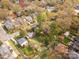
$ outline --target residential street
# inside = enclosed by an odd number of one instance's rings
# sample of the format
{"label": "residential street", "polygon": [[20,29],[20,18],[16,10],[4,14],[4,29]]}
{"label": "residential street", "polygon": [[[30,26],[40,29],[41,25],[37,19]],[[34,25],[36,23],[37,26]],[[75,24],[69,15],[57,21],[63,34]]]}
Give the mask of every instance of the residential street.
{"label": "residential street", "polygon": [[10,39],[9,35],[8,35],[2,27],[1,25],[0,28],[0,39],[3,43],[4,42]]}

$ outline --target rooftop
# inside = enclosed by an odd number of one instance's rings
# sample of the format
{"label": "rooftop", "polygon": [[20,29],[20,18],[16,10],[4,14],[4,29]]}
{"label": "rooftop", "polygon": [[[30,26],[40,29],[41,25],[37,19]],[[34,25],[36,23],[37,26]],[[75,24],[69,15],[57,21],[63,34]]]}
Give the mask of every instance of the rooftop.
{"label": "rooftop", "polygon": [[7,29],[9,29],[13,28],[13,22],[11,20],[7,20],[7,22],[6,20],[4,24]]}
{"label": "rooftop", "polygon": [[79,5],[78,5],[74,7],[75,9],[79,10]]}
{"label": "rooftop", "polygon": [[24,43],[26,40],[25,38],[21,38],[16,41],[20,44],[20,45]]}

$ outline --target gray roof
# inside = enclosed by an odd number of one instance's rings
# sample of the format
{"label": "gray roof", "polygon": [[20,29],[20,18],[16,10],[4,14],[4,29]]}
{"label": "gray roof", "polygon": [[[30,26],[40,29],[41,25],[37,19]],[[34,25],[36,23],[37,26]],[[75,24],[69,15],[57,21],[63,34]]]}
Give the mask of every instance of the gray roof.
{"label": "gray roof", "polygon": [[20,44],[20,45],[26,41],[26,39],[25,38],[21,38],[16,41]]}
{"label": "gray roof", "polygon": [[79,59],[79,54],[76,52],[72,50],[70,52],[69,50],[69,55],[70,59]]}
{"label": "gray roof", "polygon": [[73,39],[75,39],[75,41],[78,41],[79,43],[79,37],[77,37]]}
{"label": "gray roof", "polygon": [[79,37],[76,37],[76,39],[75,37],[72,45],[72,49],[73,48],[77,50],[79,50]]}
{"label": "gray roof", "polygon": [[77,45],[78,47],[79,45],[79,37],[75,37],[77,38],[74,38],[73,44]]}
{"label": "gray roof", "polygon": [[79,10],[79,5],[77,6],[73,7],[78,10]]}
{"label": "gray roof", "polygon": [[47,6],[47,10],[49,11],[53,11],[57,9],[53,6]]}
{"label": "gray roof", "polygon": [[32,38],[34,36],[34,32],[31,32],[27,34],[27,37]]}
{"label": "gray roof", "polygon": [[13,22],[10,20],[6,20],[4,24],[4,26],[8,29],[12,29],[13,27]]}
{"label": "gray roof", "polygon": [[26,19],[28,22],[32,22],[32,20],[33,20],[31,16],[27,16]]}

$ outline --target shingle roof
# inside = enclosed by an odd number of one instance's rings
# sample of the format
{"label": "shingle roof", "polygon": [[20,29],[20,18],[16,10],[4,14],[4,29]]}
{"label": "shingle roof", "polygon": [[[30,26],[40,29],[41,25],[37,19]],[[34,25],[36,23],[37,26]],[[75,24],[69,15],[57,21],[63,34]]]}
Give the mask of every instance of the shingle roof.
{"label": "shingle roof", "polygon": [[9,20],[7,20],[4,24],[7,29],[9,29],[13,28],[13,23]]}
{"label": "shingle roof", "polygon": [[25,42],[27,40],[25,38],[21,38],[16,41],[20,44],[21,44]]}
{"label": "shingle roof", "polygon": [[31,32],[30,34],[29,32],[27,36],[30,38],[32,38],[34,36],[34,32]]}
{"label": "shingle roof", "polygon": [[75,6],[74,8],[78,10],[79,10],[79,6]]}

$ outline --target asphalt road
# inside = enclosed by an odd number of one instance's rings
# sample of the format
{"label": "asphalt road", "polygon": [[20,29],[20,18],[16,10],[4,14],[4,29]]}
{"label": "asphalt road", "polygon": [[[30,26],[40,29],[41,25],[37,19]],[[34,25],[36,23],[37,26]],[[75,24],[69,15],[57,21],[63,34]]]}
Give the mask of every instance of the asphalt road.
{"label": "asphalt road", "polygon": [[0,27],[0,39],[3,43],[4,42],[10,39],[10,37],[5,31],[1,25]]}

